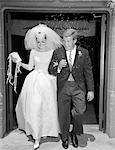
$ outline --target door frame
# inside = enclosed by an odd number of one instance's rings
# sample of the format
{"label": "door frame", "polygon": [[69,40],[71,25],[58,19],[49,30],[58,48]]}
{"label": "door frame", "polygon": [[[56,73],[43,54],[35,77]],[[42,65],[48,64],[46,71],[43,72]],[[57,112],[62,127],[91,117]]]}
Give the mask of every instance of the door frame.
{"label": "door frame", "polygon": [[[11,85],[7,84],[6,85],[6,91],[5,89],[6,93],[6,104],[5,102],[6,106],[6,126],[5,124],[6,128],[6,133],[9,133],[12,129],[12,124],[13,114],[12,116],[13,112],[13,108],[12,110],[13,103],[12,99],[13,95],[13,90]],[[10,20],[11,22],[11,17],[10,13],[6,12],[5,12],[4,16],[5,20],[4,18],[5,21],[4,26],[4,48],[5,56],[4,54],[5,58],[3,59],[7,60],[8,56],[8,55],[12,50],[11,51],[12,46],[11,35],[11,31],[10,26],[11,28],[11,24]],[[7,77],[7,69],[8,63],[6,60],[5,66],[5,70],[6,70],[5,74]]]}
{"label": "door frame", "polygon": [[105,14],[103,14],[101,20],[101,40],[100,55],[100,81],[99,96],[99,129],[105,131],[106,129],[105,121],[106,111],[104,111],[104,109],[106,106],[105,100],[106,101],[107,101],[104,96],[104,84],[105,78],[104,80],[105,67],[104,69],[105,63],[105,58],[104,58],[106,50],[106,43],[105,45],[106,40],[105,35],[106,37],[106,20],[107,18]]}
{"label": "door frame", "polygon": [[[105,63],[104,53],[105,54],[107,50],[106,45],[104,39],[107,39],[107,34],[105,34],[101,40],[102,40],[103,38],[103,42],[101,41],[101,50],[102,50],[100,58],[101,60],[100,69],[100,85],[99,94],[100,92],[99,99],[99,130],[104,131],[105,133],[106,129],[106,111],[107,95],[105,94],[107,90],[107,80],[104,79],[107,79],[107,73],[105,76],[105,72],[107,72],[107,66],[106,68],[108,61],[107,63],[107,58]],[[65,12],[74,13],[92,13],[92,10],[88,9],[82,9],[74,8],[70,10],[65,8],[63,10],[57,9],[56,10],[52,8],[50,10],[46,8],[39,9],[35,10],[29,9],[28,10],[23,8],[24,9],[15,8],[16,9],[12,8],[8,9],[4,9],[4,17],[8,19],[8,21],[7,23],[10,24],[10,19],[11,19],[9,14],[13,12],[35,12],[39,13],[44,11],[46,12],[67,13]],[[8,54],[11,50],[11,33],[9,28],[5,28],[5,35],[8,36],[4,38],[4,41],[9,43],[8,44],[4,49],[5,49],[5,61],[8,55]],[[107,17],[106,23],[107,21],[109,25],[109,17],[108,17],[110,13],[109,11],[101,9],[95,9],[94,8],[93,13],[101,13],[105,15],[106,13]],[[12,126],[12,117],[7,117],[8,119],[6,124],[7,132],[11,130]],[[10,98],[9,99],[12,99],[12,87],[9,86],[9,90],[7,87],[6,89],[6,91],[7,99],[10,95]],[[11,109],[12,105],[12,101],[11,103],[9,103]],[[6,110],[8,115],[10,115],[9,110],[8,111]],[[104,20],[103,18],[105,17],[102,17],[102,22],[104,22]],[[6,25],[6,22],[4,22],[4,26]],[[103,27],[101,28],[101,32],[102,32],[103,28]],[[8,105],[7,100],[6,101],[6,105]],[[104,23],[101,25],[104,26]],[[102,34],[104,33],[101,33],[101,36]],[[106,58],[108,56],[107,54]],[[11,111],[12,113],[12,108]],[[9,26],[8,24],[7,26]],[[109,30],[108,28],[107,30]],[[10,51],[8,51],[9,49]]]}

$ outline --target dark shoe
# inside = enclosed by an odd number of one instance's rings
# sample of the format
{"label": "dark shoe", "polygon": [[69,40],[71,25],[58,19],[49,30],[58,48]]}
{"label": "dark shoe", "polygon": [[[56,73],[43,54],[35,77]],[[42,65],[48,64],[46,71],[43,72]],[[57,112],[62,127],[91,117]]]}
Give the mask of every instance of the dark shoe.
{"label": "dark shoe", "polygon": [[67,149],[69,145],[69,140],[67,139],[66,141],[62,141],[62,145],[64,149]]}
{"label": "dark shoe", "polygon": [[71,133],[70,136],[71,136],[71,140],[73,147],[77,148],[78,146],[78,142],[77,135]]}

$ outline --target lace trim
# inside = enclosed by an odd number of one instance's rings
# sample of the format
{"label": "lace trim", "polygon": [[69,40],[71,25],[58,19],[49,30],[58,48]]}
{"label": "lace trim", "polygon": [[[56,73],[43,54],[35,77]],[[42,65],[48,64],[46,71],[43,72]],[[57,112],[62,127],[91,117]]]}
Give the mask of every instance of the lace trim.
{"label": "lace trim", "polygon": [[[9,57],[8,57],[7,83],[9,82],[12,86],[14,86],[14,90],[17,94],[16,87],[17,87],[17,75],[18,73],[21,73],[20,69],[21,63],[19,62],[16,63],[16,67],[15,67],[15,75],[14,75],[14,80],[13,80],[13,75],[12,75],[12,59],[11,59],[11,55],[9,55]],[[12,80],[13,80],[13,81]]]}

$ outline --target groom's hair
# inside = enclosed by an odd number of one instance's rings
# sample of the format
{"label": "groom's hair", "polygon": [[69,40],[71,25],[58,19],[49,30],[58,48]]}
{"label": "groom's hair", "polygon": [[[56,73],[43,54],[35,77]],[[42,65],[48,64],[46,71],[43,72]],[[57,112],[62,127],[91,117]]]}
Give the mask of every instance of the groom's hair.
{"label": "groom's hair", "polygon": [[63,34],[63,39],[64,37],[68,37],[72,36],[74,38],[72,39],[77,39],[78,34],[77,31],[78,30],[72,29],[69,29],[65,30]]}

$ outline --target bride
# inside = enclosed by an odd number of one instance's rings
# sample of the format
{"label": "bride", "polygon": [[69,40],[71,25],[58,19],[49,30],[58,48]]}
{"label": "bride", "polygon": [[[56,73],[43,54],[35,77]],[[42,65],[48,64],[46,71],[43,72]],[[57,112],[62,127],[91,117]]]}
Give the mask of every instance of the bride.
{"label": "bride", "polygon": [[54,31],[50,28],[45,25],[41,24],[39,25],[34,27],[27,32],[25,38],[25,47],[27,50],[31,50],[30,55],[29,62],[30,63],[26,64],[20,61],[20,66],[28,70],[32,70],[27,76],[25,79],[22,89],[17,102],[16,109],[16,113],[18,125],[18,128],[23,130],[25,131],[27,135],[32,135],[35,140],[34,146],[34,150],[35,149],[39,148],[39,142],[41,137],[47,136],[51,136],[58,137],[59,130],[58,117],[57,109],[56,88],[56,78],[48,73],[48,66],[49,64],[54,50],[61,46],[61,39],[59,35]]}

